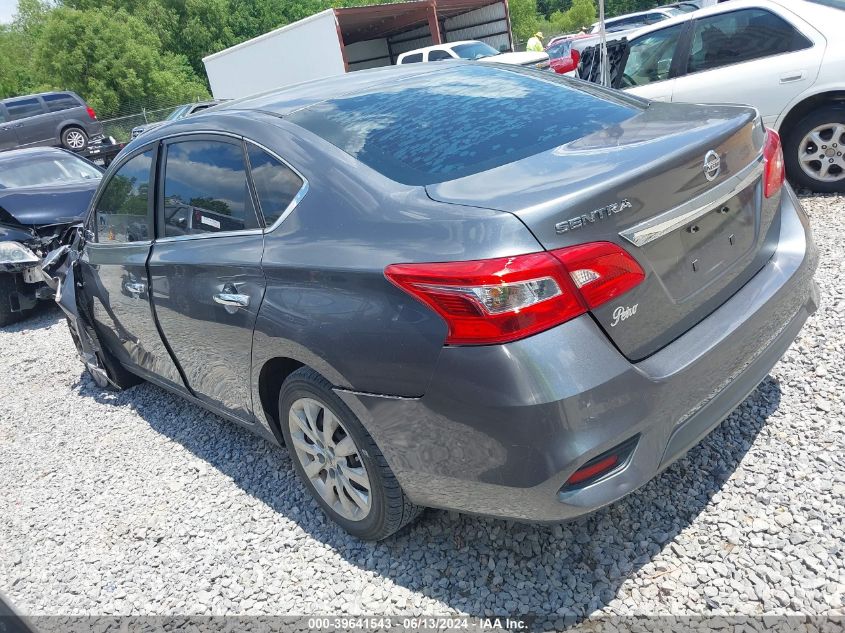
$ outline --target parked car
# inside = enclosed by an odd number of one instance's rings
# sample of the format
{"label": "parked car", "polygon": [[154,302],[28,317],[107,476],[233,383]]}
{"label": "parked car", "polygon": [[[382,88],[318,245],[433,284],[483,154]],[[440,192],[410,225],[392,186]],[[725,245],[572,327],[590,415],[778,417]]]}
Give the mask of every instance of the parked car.
{"label": "parked car", "polygon": [[583,35],[576,35],[565,38],[557,38],[546,48],[546,52],[549,56],[551,69],[560,74],[571,73],[577,69],[580,58],[580,54],[578,50],[573,47],[574,42],[589,36],[585,34]]}
{"label": "parked car", "polygon": [[624,70],[622,86],[630,92],[654,100],[681,102],[747,103],[757,108],[766,126],[779,131],[783,139],[787,173],[793,182],[818,192],[845,192],[845,43],[840,32],[845,20],[845,3],[841,0],[733,0],[636,32],[630,36],[630,52]]}
{"label": "parked car", "polygon": [[468,41],[459,41],[417,49],[401,54],[397,59],[397,65],[438,61],[461,60],[467,60],[483,62],[490,62],[533,67],[544,69],[549,69],[549,57],[546,53],[526,51],[522,52],[500,52],[483,42],[470,40]]}
{"label": "parked car", "polygon": [[41,258],[58,244],[68,227],[79,223],[86,211],[102,175],[100,168],[71,152],[57,148],[31,148],[0,153],[0,327],[24,318],[35,305],[38,298],[50,298],[38,268]]}
{"label": "parked car", "polygon": [[[525,520],[559,521],[590,512],[643,485],[707,434],[768,374],[818,304],[813,277],[817,256],[800,203],[784,179],[779,139],[749,107],[660,104],[541,71],[472,62],[358,72],[250,98],[152,131],[131,143],[104,176],[85,224],[90,234],[60,284],[73,335],[95,380],[122,388],[144,378],[288,447],[293,467],[325,513],[357,537],[384,538],[413,519],[422,505]],[[128,239],[131,220],[147,226],[150,234]],[[191,223],[168,210],[190,206]]]}
{"label": "parked car", "polygon": [[202,111],[219,104],[221,100],[211,100],[207,101],[186,104],[179,106],[169,115],[162,121],[148,123],[134,127],[131,132],[131,138],[134,139],[144,133],[161,126],[171,121],[178,120]]}
{"label": "parked car", "polygon": [[[627,14],[611,18],[605,19],[605,30],[607,33],[629,30],[657,23],[675,16],[684,14],[686,12],[680,8],[670,7],[658,7],[651,10]],[[596,22],[591,27],[590,32],[595,34],[600,33],[601,29],[600,23]]]}
{"label": "parked car", "polygon": [[35,146],[61,146],[77,152],[85,150],[91,140],[96,140],[103,136],[103,126],[97,119],[95,111],[80,97],[75,92],[64,91],[42,93],[11,98],[0,101],[0,151]]}

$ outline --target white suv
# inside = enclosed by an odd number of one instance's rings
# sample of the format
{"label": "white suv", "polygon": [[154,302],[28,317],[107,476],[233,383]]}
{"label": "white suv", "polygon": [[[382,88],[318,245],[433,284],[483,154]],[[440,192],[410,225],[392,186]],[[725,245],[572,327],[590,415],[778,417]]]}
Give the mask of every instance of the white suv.
{"label": "white suv", "polygon": [[665,21],[629,34],[630,48],[620,87],[648,99],[679,102],[751,104],[760,111],[765,125],[781,132],[788,175],[797,183],[819,192],[845,192],[845,39],[842,35],[845,24],[845,0],[734,0]]}

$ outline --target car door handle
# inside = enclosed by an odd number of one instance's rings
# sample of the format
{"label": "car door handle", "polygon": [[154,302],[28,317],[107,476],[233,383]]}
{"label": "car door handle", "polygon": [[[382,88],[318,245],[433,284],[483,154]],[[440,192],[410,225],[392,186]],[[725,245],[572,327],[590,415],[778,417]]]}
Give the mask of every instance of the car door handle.
{"label": "car door handle", "polygon": [[128,282],[124,284],[124,288],[131,294],[141,294],[145,293],[146,289],[146,284],[139,282]]}
{"label": "car door handle", "polygon": [[224,306],[238,308],[245,308],[249,306],[250,300],[249,295],[224,292],[213,294],[213,300],[217,303]]}
{"label": "car door handle", "polygon": [[798,71],[790,73],[780,76],[780,82],[781,84],[793,82],[802,80],[805,76],[805,71]]}

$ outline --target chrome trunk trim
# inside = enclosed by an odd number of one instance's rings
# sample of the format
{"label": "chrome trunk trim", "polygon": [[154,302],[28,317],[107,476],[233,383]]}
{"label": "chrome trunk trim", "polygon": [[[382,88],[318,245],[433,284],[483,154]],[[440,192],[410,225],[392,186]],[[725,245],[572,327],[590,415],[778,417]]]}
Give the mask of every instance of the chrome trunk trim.
{"label": "chrome trunk trim", "polygon": [[736,174],[704,193],[672,209],[668,210],[619,233],[621,237],[636,246],[641,247],[668,234],[708,213],[752,184],[763,175],[764,167],[764,159],[761,153],[751,163]]}

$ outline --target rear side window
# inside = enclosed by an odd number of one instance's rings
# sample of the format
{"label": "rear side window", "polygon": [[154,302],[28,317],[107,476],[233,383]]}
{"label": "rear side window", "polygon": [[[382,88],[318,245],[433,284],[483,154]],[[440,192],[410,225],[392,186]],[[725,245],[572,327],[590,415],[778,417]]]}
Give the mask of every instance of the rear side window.
{"label": "rear side window", "polygon": [[494,168],[551,149],[631,118],[640,110],[632,102],[587,85],[577,88],[551,73],[478,64],[432,72],[404,80],[400,91],[394,84],[375,86],[367,92],[328,100],[293,113],[287,119],[316,134],[392,180],[411,185],[423,185],[450,180]]}
{"label": "rear side window", "polygon": [[72,95],[64,93],[62,94],[57,94],[45,95],[42,97],[46,105],[49,112],[57,112],[77,107],[81,105]]}
{"label": "rear side window", "polygon": [[782,18],[769,11],[761,9],[745,9],[700,19],[696,23],[687,69],[689,73],[712,69],[765,57],[799,50],[810,47],[813,43]]}
{"label": "rear side window", "polygon": [[254,229],[259,227],[247,181],[242,145],[221,141],[190,140],[171,143],[167,147],[164,182],[164,237],[204,234]]}
{"label": "rear side window", "polygon": [[405,56],[401,62],[402,64],[419,63],[423,61],[423,53],[417,53]]}
{"label": "rear side window", "polygon": [[450,60],[454,58],[446,51],[440,50],[433,50],[428,52],[428,61],[432,62],[436,61]]}
{"label": "rear side window", "polygon": [[260,148],[247,143],[250,166],[250,171],[257,194],[262,213],[267,227],[271,226],[281,217],[291,204],[303,186],[303,180],[289,167]]}
{"label": "rear side window", "polygon": [[149,150],[129,160],[111,177],[97,203],[95,214],[97,225],[97,241],[101,243],[120,243],[149,240],[148,219],[150,176],[153,154],[153,150]]}
{"label": "rear side window", "polygon": [[41,114],[43,113],[42,106],[37,98],[26,98],[21,99],[6,101],[5,104],[10,120],[17,120]]}

